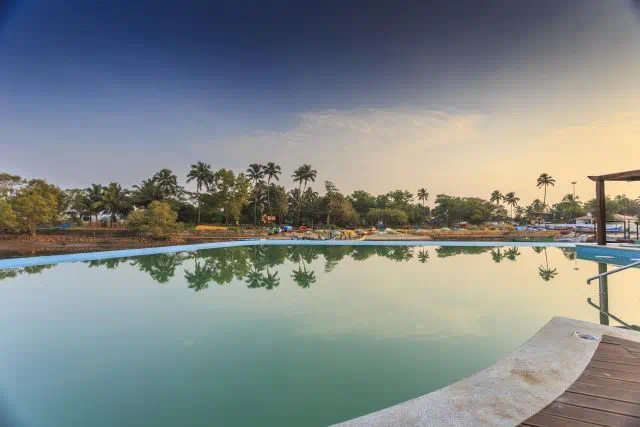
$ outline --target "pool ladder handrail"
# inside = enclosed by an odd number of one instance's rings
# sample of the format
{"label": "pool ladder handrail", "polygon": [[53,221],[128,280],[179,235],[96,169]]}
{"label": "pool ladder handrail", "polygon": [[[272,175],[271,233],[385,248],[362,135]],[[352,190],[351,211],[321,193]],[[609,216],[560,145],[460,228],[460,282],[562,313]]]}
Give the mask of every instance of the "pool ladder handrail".
{"label": "pool ladder handrail", "polygon": [[587,279],[586,284],[590,284],[593,280],[602,278],[610,275],[636,266],[640,266],[640,261],[636,261],[634,262],[626,265],[597,275],[591,277]]}

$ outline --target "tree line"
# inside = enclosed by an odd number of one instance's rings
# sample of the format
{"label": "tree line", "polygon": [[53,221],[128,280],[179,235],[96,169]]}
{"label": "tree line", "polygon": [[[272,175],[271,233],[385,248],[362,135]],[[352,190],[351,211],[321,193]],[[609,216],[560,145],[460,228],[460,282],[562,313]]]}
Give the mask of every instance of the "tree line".
{"label": "tree line", "polygon": [[[432,211],[427,205],[430,195],[424,186],[414,193],[406,190],[394,190],[377,196],[361,189],[344,195],[332,181],[325,181],[319,193],[313,188],[318,172],[309,164],[300,165],[291,175],[295,186],[288,190],[280,184],[283,169],[274,162],[250,164],[245,172],[237,173],[225,168],[214,170],[207,162],[194,163],[185,177],[185,183],[193,183],[196,191],[189,191],[179,183],[178,176],[166,167],[128,189],[116,182],[105,184],[92,183],[87,188],[62,189],[41,179],[27,180],[15,175],[0,172],[0,231],[34,234],[38,227],[70,221],[80,224],[84,219],[107,226],[125,219],[136,230],[162,236],[185,226],[203,223],[232,225],[249,224],[256,226],[268,224],[283,224],[315,226],[375,226],[382,222],[385,226],[455,225],[464,222],[479,225],[489,222],[511,221],[525,223],[543,219],[568,222],[588,212],[595,212],[595,199],[582,203],[577,196],[568,193],[557,203],[547,206],[547,188],[555,186],[555,179],[547,173],[540,174],[535,185],[544,190],[543,200],[537,199],[527,206],[523,206],[515,192],[493,191],[487,199],[439,194],[435,197],[435,207]],[[607,200],[607,212],[610,217],[617,213],[637,216],[640,212],[640,200],[620,195]]]}

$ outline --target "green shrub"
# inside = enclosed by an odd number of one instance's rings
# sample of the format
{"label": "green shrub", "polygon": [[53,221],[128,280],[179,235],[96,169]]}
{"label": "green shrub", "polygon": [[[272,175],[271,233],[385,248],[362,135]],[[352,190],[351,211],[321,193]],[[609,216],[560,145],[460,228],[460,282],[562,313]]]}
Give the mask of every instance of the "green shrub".
{"label": "green shrub", "polygon": [[128,220],[128,227],[135,231],[148,234],[156,238],[167,238],[172,233],[181,230],[181,224],[177,223],[177,214],[167,202],[154,201],[145,209],[138,210],[129,215]]}
{"label": "green shrub", "polygon": [[6,200],[0,199],[0,231],[14,231],[17,225],[16,217],[15,213],[8,202]]}

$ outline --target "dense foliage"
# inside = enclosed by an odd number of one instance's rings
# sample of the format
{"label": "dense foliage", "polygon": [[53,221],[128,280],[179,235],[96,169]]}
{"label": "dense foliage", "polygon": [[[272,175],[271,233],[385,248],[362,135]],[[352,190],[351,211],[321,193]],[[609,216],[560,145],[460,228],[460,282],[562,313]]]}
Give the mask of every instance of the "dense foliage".
{"label": "dense foliage", "polygon": [[[433,211],[427,204],[430,195],[425,188],[419,188],[414,194],[406,190],[395,190],[376,195],[360,190],[344,195],[332,181],[325,181],[322,195],[313,189],[317,172],[311,165],[305,164],[294,170],[291,176],[296,186],[289,190],[279,184],[282,170],[275,162],[250,164],[245,173],[236,173],[225,168],[214,171],[208,163],[198,162],[193,165],[185,178],[196,190],[192,192],[184,188],[172,170],[164,168],[128,189],[116,182],[105,185],[92,183],[89,187],[64,190],[38,179],[27,181],[15,175],[0,172],[0,231],[35,233],[39,227],[71,222],[78,223],[89,222],[113,225],[128,219],[130,227],[159,236],[169,233],[173,222],[193,225],[199,223],[237,225],[291,224],[295,225],[365,227],[382,224],[389,227],[407,226],[475,224],[508,221],[524,224],[546,221],[570,222],[588,212],[595,213],[595,201],[582,202],[574,195],[568,194],[555,204],[547,204],[547,190],[555,186],[555,179],[548,174],[541,174],[535,184],[543,191],[542,200],[537,199],[528,205],[521,205],[519,197],[513,192],[493,191],[487,200],[476,197],[462,197],[440,194],[436,195]],[[634,216],[640,215],[640,200],[621,195],[607,200],[607,214],[610,220],[617,213]]]}
{"label": "dense foliage", "polygon": [[136,211],[130,214],[128,218],[128,227],[135,231],[149,234],[157,238],[163,238],[167,237],[172,233],[180,229],[177,219],[178,215],[168,202],[154,201],[147,207]]}

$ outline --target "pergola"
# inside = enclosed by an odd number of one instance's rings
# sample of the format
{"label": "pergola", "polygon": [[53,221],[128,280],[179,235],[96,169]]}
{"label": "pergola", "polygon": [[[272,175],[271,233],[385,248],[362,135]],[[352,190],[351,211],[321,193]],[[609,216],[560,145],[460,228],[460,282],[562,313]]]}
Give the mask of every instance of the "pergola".
{"label": "pergola", "polygon": [[640,181],[640,170],[634,170],[632,171],[621,172],[597,176],[588,176],[589,179],[596,182],[596,197],[598,213],[596,218],[597,222],[597,241],[598,245],[606,245],[606,215],[605,202],[606,198],[605,193],[605,181],[625,181],[629,182],[634,181]]}

